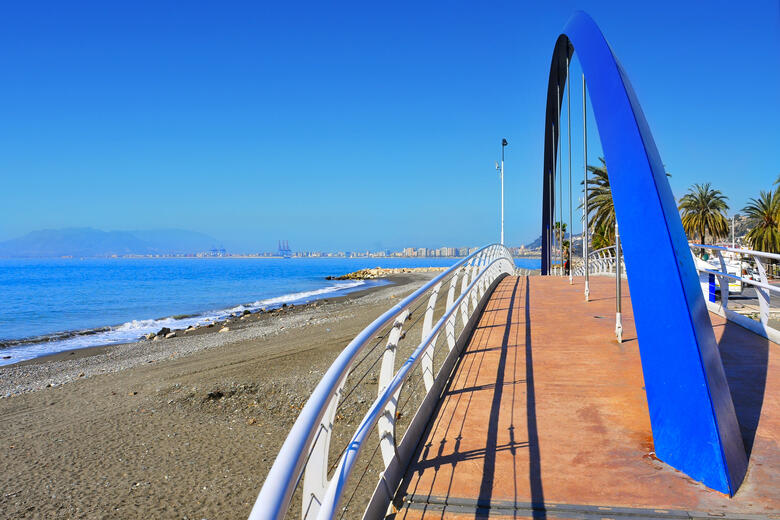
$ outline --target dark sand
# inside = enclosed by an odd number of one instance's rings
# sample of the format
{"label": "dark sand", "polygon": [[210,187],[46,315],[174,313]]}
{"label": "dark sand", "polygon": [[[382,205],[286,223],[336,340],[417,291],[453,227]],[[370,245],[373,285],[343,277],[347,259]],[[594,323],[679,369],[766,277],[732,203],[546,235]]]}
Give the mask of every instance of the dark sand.
{"label": "dark sand", "polygon": [[[376,288],[320,303],[256,315],[229,323],[230,332],[218,332],[220,325],[166,340],[80,350],[0,368],[0,424],[0,518],[111,518],[246,519],[267,472],[305,400],[333,359],[362,328],[434,274],[416,274],[394,278],[395,285]],[[366,399],[374,400],[376,385],[365,388]]]}

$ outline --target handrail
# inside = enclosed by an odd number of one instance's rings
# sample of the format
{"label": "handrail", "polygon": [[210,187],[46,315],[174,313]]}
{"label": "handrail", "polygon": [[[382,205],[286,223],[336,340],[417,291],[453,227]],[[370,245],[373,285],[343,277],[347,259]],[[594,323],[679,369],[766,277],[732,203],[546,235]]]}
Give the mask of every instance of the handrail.
{"label": "handrail", "polygon": [[[443,281],[449,277],[457,278],[462,270],[465,282],[471,272],[472,280],[485,271],[495,258],[507,258],[514,265],[508,250],[503,245],[493,244],[481,248],[429,281],[376,319],[353,339],[338,356],[317,385],[300,413],[268,474],[250,515],[250,520],[269,519],[277,520],[283,518],[288,510],[291,498],[307,464],[308,458],[313,456],[314,447],[323,450],[326,464],[331,423],[344,383],[354,363],[375,335],[389,325],[393,324],[394,329],[400,336],[400,326],[396,327],[400,317],[408,315],[408,309],[428,292],[433,292],[431,297],[433,301]],[[323,427],[327,438],[324,447],[318,446],[324,442],[318,439]],[[453,280],[448,298],[448,310],[458,308],[449,304],[454,288]],[[464,283],[460,295],[466,294]],[[325,469],[321,478],[325,478]]]}
{"label": "handrail", "polygon": [[[616,246],[612,245],[588,252],[588,273],[594,275],[614,275],[616,270]],[[583,261],[574,267],[574,275],[582,277],[585,273],[585,266]],[[627,278],[624,262],[621,261],[621,278]]]}
{"label": "handrail", "polygon": [[756,250],[713,245],[697,244],[690,244],[691,247],[731,252],[758,257],[767,258],[775,260],[780,260],[780,254],[773,253]]}
{"label": "handrail", "polygon": [[[317,520],[324,520],[333,518],[340,504],[343,491],[350,477],[357,459],[369,434],[385,412],[385,408],[388,403],[399,391],[411,372],[422,359],[422,354],[437,337],[447,322],[457,316],[457,311],[466,298],[470,297],[472,292],[482,281],[482,277],[489,273],[501,264],[509,261],[505,258],[497,258],[490,263],[471,283],[439,320],[422,342],[417,347],[400,368],[391,381],[381,394],[374,402],[364,417],[352,438],[348,443],[348,447],[341,459],[335,473],[335,484],[330,486],[321,507]],[[504,272],[510,273],[514,271],[513,262],[509,268],[505,267]]]}
{"label": "handrail", "polygon": [[[779,340],[780,332],[769,326],[769,319],[771,299],[770,294],[772,293],[780,295],[780,288],[769,283],[767,273],[762,260],[780,260],[780,254],[753,250],[702,244],[689,244],[690,248],[707,249],[716,252],[721,270],[708,268],[701,265],[712,267],[708,262],[698,259],[695,263],[697,271],[717,278],[721,289],[721,297],[720,308],[713,307],[714,312],[720,312],[728,318],[735,319],[741,324],[773,340]],[[728,280],[735,280],[755,288],[759,305],[759,319],[760,327],[756,328],[749,318],[739,315],[729,308],[729,287]],[[752,258],[758,272],[759,280],[743,277],[740,273],[736,275],[728,272],[724,252],[732,253]],[[710,290],[711,298],[708,304],[715,305],[714,286]],[[702,287],[707,297],[707,287]]]}

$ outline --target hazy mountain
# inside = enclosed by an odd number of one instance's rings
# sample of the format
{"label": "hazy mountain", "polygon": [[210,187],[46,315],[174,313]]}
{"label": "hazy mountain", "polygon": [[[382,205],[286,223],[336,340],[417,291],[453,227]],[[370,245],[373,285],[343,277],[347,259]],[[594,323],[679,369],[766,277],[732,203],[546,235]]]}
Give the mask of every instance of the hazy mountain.
{"label": "hazy mountain", "polygon": [[524,246],[528,249],[535,249],[541,247],[542,243],[542,236],[540,235],[537,239],[527,244]]}
{"label": "hazy mountain", "polygon": [[63,256],[86,257],[106,257],[114,255],[180,254],[195,253],[208,250],[219,246],[219,241],[205,234],[190,231],[178,230],[114,231],[104,231],[91,228],[69,228],[65,229],[33,231],[21,237],[0,242],[0,257],[59,257]]}
{"label": "hazy mountain", "polygon": [[[581,255],[582,251],[582,233],[573,235],[573,253],[576,255]],[[542,244],[542,236],[540,235],[537,239],[525,245],[526,249],[534,249],[541,248]],[[566,240],[569,240],[569,236],[567,232],[566,236]]]}
{"label": "hazy mountain", "polygon": [[173,229],[161,229],[157,230],[142,230],[130,231],[129,233],[148,244],[156,251],[162,254],[179,254],[194,253],[222,247],[221,242],[210,236],[199,232]]}

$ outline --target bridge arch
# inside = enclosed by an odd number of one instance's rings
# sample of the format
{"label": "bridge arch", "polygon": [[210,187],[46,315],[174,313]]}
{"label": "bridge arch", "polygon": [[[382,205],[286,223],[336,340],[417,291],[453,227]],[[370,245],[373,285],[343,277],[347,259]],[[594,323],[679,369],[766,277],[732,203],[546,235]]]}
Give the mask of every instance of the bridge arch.
{"label": "bridge arch", "polygon": [[567,64],[575,51],[587,80],[590,98],[606,162],[628,275],[656,455],[663,461],[716,490],[733,495],[744,477],[747,466],[747,457],[712,326],[674,198],[658,151],[636,95],[623,68],[595,22],[585,13],[577,12],[569,21],[555,44],[549,76],[545,123],[542,222],[542,274],[549,274],[551,227],[555,208],[550,196],[555,180],[555,162],[561,134],[556,126],[568,72]]}

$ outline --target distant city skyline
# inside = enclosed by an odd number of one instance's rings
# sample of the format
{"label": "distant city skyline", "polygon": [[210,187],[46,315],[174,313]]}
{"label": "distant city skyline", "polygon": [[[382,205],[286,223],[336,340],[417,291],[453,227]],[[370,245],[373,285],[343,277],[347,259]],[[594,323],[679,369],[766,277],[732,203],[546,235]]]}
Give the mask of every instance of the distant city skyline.
{"label": "distant city skyline", "polygon": [[[92,228],[68,228],[57,230],[39,230],[5,241],[0,241],[0,258],[19,257],[98,257],[113,256],[126,257],[193,256],[203,257],[214,256],[288,256],[299,257],[352,256],[391,256],[410,257],[443,256],[464,256],[478,249],[477,245],[458,242],[454,245],[433,245],[407,244],[398,247],[372,248],[351,247],[332,250],[308,247],[304,244],[292,244],[287,240],[278,240],[275,248],[270,242],[264,247],[250,250],[225,248],[220,238],[186,230],[138,230],[134,231],[112,230],[103,230]],[[509,246],[520,252],[525,250],[525,245]]]}
{"label": "distant city skyline", "polygon": [[[607,34],[637,92],[678,198],[694,183],[710,182],[728,196],[731,216],[780,175],[776,149],[780,134],[780,62],[780,12],[776,1],[765,0],[748,4],[722,3],[710,8],[667,1],[648,4],[605,2],[580,6],[569,2],[539,4],[458,2],[442,4],[233,4],[229,7],[156,3],[73,5],[57,3],[9,4],[0,23],[1,64],[6,74],[0,89],[3,189],[0,198],[0,240],[9,240],[34,230],[85,227],[112,229],[184,228],[216,236],[229,251],[261,251],[283,239],[311,250],[376,250],[496,242],[499,237],[499,184],[493,161],[499,159],[501,138],[506,138],[506,243],[524,245],[539,237],[544,108],[549,66],[555,38],[575,8],[585,8]],[[572,88],[573,172],[576,186],[582,175],[581,110],[579,88]],[[589,122],[590,163],[600,155],[596,124]],[[579,87],[577,54],[572,64],[573,87]],[[574,233],[582,228],[575,216]]]}

